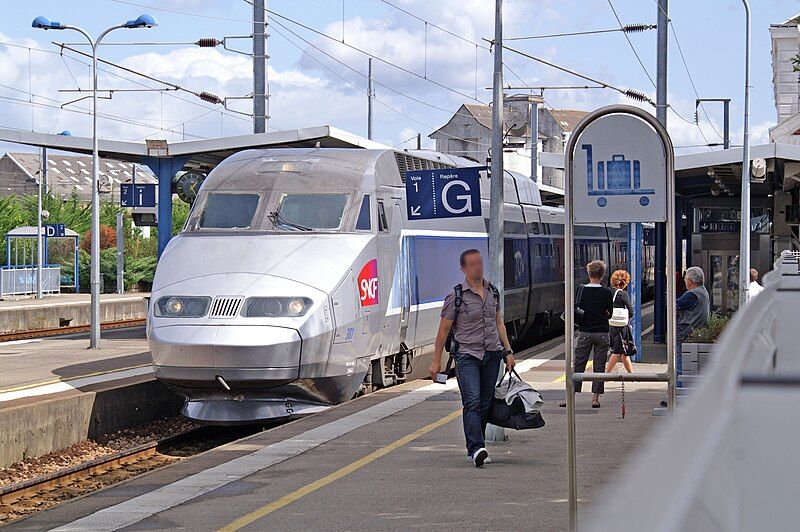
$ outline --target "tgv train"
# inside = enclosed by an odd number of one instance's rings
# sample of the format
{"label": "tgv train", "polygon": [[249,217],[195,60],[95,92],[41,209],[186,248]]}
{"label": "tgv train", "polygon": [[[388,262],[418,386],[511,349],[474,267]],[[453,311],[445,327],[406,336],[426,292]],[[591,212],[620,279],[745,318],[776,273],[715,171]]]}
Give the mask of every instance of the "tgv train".
{"label": "tgv train", "polygon": [[[432,352],[443,297],[462,277],[458,263],[459,254],[468,247],[486,251],[488,217],[409,221],[405,211],[405,171],[475,165],[468,160],[432,152],[409,153],[392,150],[294,148],[243,151],[223,161],[205,179],[183,231],[172,239],[160,259],[154,280],[147,329],[156,377],[186,398],[182,414],[207,423],[243,423],[309,413],[352,398],[366,385],[381,387],[404,380],[412,357]],[[505,317],[510,335],[524,344],[553,328],[563,326],[559,318],[564,306],[564,210],[542,205],[537,185],[526,176],[505,172]],[[613,268],[625,266],[627,227],[619,225],[576,226],[576,266],[601,258]],[[489,177],[481,176],[482,212],[488,216]],[[582,267],[575,268],[575,278],[586,276]]]}

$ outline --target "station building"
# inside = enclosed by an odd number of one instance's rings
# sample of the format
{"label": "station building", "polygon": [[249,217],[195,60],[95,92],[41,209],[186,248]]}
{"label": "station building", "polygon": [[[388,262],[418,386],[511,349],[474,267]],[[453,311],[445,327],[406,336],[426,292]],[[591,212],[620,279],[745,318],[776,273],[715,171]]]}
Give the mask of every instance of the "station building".
{"label": "station building", "polygon": [[[50,152],[47,156],[47,172],[44,187],[50,194],[65,199],[74,196],[87,203],[91,201],[91,179],[92,157]],[[15,195],[33,195],[38,194],[39,177],[41,172],[41,152],[9,152],[0,156],[0,197]],[[99,170],[101,199],[119,201],[119,185],[135,181],[139,183],[156,183],[157,179],[149,168],[135,163],[107,158],[101,158]]]}

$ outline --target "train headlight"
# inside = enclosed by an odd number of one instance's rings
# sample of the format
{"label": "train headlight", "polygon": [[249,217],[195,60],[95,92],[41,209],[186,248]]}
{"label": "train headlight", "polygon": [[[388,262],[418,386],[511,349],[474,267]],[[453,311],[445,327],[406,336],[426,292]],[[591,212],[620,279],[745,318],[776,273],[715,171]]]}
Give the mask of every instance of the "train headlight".
{"label": "train headlight", "polygon": [[306,305],[304,301],[300,298],[296,298],[289,301],[286,306],[288,313],[295,316],[303,314],[305,310]]}
{"label": "train headlight", "polygon": [[211,297],[166,296],[159,299],[156,303],[154,310],[155,317],[201,317],[206,315],[211,301]]}
{"label": "train headlight", "polygon": [[179,315],[183,312],[184,306],[182,299],[177,298],[171,298],[166,301],[165,308],[166,312],[171,315]]}
{"label": "train headlight", "polygon": [[252,297],[247,299],[244,312],[244,316],[249,317],[298,317],[305,314],[312,304],[312,300],[304,297]]}

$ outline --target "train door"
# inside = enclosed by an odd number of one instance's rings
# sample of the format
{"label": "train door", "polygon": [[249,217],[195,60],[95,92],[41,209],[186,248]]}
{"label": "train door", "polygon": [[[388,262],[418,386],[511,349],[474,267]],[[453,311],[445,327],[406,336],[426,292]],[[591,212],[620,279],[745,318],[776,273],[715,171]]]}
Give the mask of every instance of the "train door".
{"label": "train door", "polygon": [[402,231],[404,224],[403,211],[401,207],[402,198],[390,197],[378,200],[378,267],[385,281],[382,285],[383,293],[389,295],[381,302],[380,348],[378,352],[380,359],[373,366],[373,383],[379,386],[389,385],[402,379],[402,364],[405,353],[404,346],[413,346],[414,326],[410,305],[409,272],[409,260],[408,245],[402,238]]}
{"label": "train door", "polygon": [[411,256],[408,239],[402,237],[402,230],[405,224],[403,207],[400,199],[393,198],[392,211],[392,218],[394,227],[390,232],[396,239],[396,248],[398,252],[396,263],[397,275],[399,279],[402,295],[400,299],[400,316],[398,328],[398,341],[402,344],[408,346],[414,346],[416,323],[416,312],[412,317],[411,306],[411,281],[410,277],[411,265]]}

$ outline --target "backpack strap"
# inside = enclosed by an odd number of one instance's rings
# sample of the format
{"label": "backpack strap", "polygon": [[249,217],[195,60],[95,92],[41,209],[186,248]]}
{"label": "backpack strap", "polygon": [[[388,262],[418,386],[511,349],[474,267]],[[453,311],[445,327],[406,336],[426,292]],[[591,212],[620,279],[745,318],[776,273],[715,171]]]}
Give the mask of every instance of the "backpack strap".
{"label": "backpack strap", "polygon": [[463,288],[461,282],[454,287],[454,292],[455,296],[454,300],[455,310],[455,318],[457,318],[459,310],[463,302]]}
{"label": "backpack strap", "polygon": [[614,295],[612,299],[612,305],[615,301],[617,296],[621,289],[616,289],[614,293]]}
{"label": "backpack strap", "polygon": [[492,293],[496,303],[499,307],[500,299],[499,290],[490,282],[489,281],[488,286],[488,287]]}

